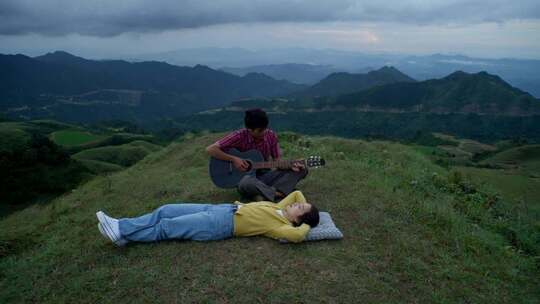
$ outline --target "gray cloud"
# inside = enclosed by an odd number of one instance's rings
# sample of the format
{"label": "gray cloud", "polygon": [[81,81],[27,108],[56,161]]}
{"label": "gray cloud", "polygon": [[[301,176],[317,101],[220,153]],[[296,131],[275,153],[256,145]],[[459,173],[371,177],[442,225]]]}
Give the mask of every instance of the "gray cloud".
{"label": "gray cloud", "polygon": [[368,1],[336,0],[216,0],[211,1],[195,0],[163,0],[157,1],[129,0],[41,0],[1,0],[0,5],[0,35],[19,35],[29,33],[35,33],[51,36],[60,36],[73,33],[92,36],[108,37],[131,32],[142,33],[191,28],[197,28],[228,23],[283,22],[363,21],[370,22],[391,22],[411,24],[466,24],[486,22],[502,22],[518,19],[540,19],[540,0],[524,0],[511,2],[504,0],[435,0],[429,1],[409,0]]}

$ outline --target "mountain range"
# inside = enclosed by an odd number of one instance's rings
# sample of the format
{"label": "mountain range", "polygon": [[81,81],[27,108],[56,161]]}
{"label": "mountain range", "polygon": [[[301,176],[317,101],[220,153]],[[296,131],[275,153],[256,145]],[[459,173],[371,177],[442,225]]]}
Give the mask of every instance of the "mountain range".
{"label": "mountain range", "polygon": [[322,104],[332,108],[341,107],[348,110],[357,109],[372,111],[379,110],[448,113],[471,113],[510,116],[519,116],[540,115],[540,101],[529,94],[510,85],[499,77],[485,72],[470,74],[461,71],[457,71],[441,79],[435,79],[418,82],[401,82],[378,86],[355,93],[340,95],[334,100]]}
{"label": "mountain range", "polygon": [[[293,63],[286,63],[284,64],[258,65],[247,67],[226,67],[220,68],[220,70],[240,76],[255,72],[265,74],[273,78],[281,80],[286,80],[300,84],[313,85],[329,75],[333,73],[343,72],[343,70],[330,65],[303,64]],[[367,68],[354,71],[358,73],[367,72],[371,69]]]}
{"label": "mountain range", "polygon": [[[90,60],[59,51],[32,58],[22,55],[0,55],[0,110],[10,118],[25,119],[51,118],[63,121],[87,123],[108,120],[121,120],[133,122],[148,127],[159,121],[181,117],[202,111],[226,107],[232,103],[232,108],[241,109],[259,107],[280,111],[344,111],[458,113],[472,113],[486,115],[521,116],[540,115],[539,101],[528,93],[514,87],[498,76],[486,72],[472,73],[458,71],[439,79],[417,81],[395,67],[387,66],[364,73],[337,72],[329,75],[311,86],[299,85],[283,80],[277,80],[262,73],[249,73],[241,77],[200,65],[192,67],[176,66],[161,62],[130,62],[119,60]],[[301,70],[306,66],[298,65]]]}
{"label": "mountain range", "polygon": [[21,115],[33,116],[60,113],[77,112],[76,116],[85,119],[82,114],[87,113],[90,117],[94,111],[106,116],[101,119],[116,118],[133,118],[140,119],[146,115],[157,114],[164,116],[176,116],[221,106],[239,98],[262,96],[278,96],[285,95],[306,87],[283,80],[276,80],[261,73],[251,73],[241,77],[200,65],[189,67],[174,66],[163,62],[138,62],[134,63],[120,60],[89,60],[64,52],[58,51],[33,58],[22,55],[0,55],[0,110],[13,112],[22,111]]}
{"label": "mountain range", "polygon": [[269,114],[273,129],[277,131],[290,131],[316,135],[325,134],[344,137],[384,139],[414,141],[434,132],[493,143],[502,140],[540,142],[540,101],[529,94],[510,85],[499,77],[485,72],[469,73],[459,71],[442,78],[415,82],[399,82],[375,86],[358,92],[330,97],[298,98],[247,99],[235,102],[221,109],[191,115],[170,124],[178,129],[224,131],[241,127],[243,110],[253,107],[264,108]]}
{"label": "mountain range", "polygon": [[390,112],[458,113],[463,114],[471,113],[483,115],[512,116],[523,116],[540,115],[540,101],[526,92],[512,86],[499,77],[485,72],[469,73],[458,71],[439,79],[416,81],[392,67],[384,67],[378,70],[363,74],[336,73],[331,75],[305,90],[292,94],[290,98],[246,99],[234,102],[226,109],[233,110],[241,110],[251,107],[259,107],[272,111],[337,111]]}
{"label": "mountain range", "polygon": [[[500,76],[512,85],[530,93],[536,97],[540,97],[540,60],[528,59],[502,58],[498,59],[473,57],[459,55],[437,54],[417,56],[413,55],[365,53],[357,51],[347,51],[331,49],[288,48],[251,50],[239,48],[195,48],[193,49],[182,49],[161,53],[144,54],[133,58],[135,60],[160,60],[179,65],[187,65],[204,64],[214,68],[222,68],[227,71],[244,75],[250,72],[262,72],[274,78],[288,80],[292,82],[311,85],[336,71],[353,73],[366,72],[374,67],[393,66],[416,80],[424,80],[444,77],[458,70],[470,73],[477,73],[483,71]],[[317,66],[316,70],[321,72],[319,76],[315,78],[308,72],[313,70],[313,66]],[[290,66],[291,62],[301,65]],[[305,77],[301,75],[310,75]]]}

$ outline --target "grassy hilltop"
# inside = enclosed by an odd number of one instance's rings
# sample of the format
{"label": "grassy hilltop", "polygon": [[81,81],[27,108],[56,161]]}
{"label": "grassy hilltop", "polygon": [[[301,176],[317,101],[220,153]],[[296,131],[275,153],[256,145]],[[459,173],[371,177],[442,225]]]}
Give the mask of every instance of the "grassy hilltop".
{"label": "grassy hilltop", "polygon": [[131,245],[126,248],[116,248],[98,233],[95,212],[101,209],[117,217],[140,215],[168,202],[182,201],[199,202],[223,202],[239,199],[235,190],[219,190],[210,183],[204,147],[223,134],[204,134],[200,136],[187,136],[163,149],[150,154],[132,167],[94,179],[45,206],[35,205],[0,220],[0,302],[81,303],[213,302],[252,303],[256,302],[425,303],[536,303],[540,300],[539,243],[539,214],[535,206],[514,206],[498,195],[468,182],[459,173],[437,166],[425,155],[412,147],[388,142],[369,142],[331,137],[314,137],[282,132],[280,139],[285,155],[290,158],[321,154],[327,161],[326,168],[311,171],[308,178],[299,185],[309,200],[330,213],[345,236],[344,240],[293,244],[286,244],[260,237],[206,243],[188,242],[169,242]]}

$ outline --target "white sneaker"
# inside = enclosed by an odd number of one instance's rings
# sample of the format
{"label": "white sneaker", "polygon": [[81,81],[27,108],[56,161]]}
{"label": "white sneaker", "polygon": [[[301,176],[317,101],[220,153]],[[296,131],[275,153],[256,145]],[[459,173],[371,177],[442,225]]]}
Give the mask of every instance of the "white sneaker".
{"label": "white sneaker", "polygon": [[[98,223],[98,228],[100,232],[106,239],[111,240],[111,239],[105,231],[101,223]],[[120,246],[123,246],[128,243],[128,240],[122,238],[115,243],[116,244]]]}
{"label": "white sneaker", "polygon": [[96,215],[99,221],[98,228],[101,234],[109,239],[118,246],[124,246],[128,241],[122,237],[119,228],[119,222],[118,220],[108,216],[102,211],[97,211]]}

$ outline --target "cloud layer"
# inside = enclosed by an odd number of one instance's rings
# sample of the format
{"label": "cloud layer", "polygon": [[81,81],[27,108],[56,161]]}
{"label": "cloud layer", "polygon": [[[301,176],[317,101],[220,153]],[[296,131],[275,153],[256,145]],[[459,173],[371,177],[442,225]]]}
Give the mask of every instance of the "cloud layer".
{"label": "cloud layer", "polygon": [[339,0],[216,0],[209,1],[197,0],[158,0],[154,1],[132,0],[41,0],[1,0],[0,5],[0,35],[19,35],[34,33],[51,36],[59,36],[74,34],[102,37],[116,36],[125,33],[144,33],[193,28],[199,28],[214,25],[236,23],[310,22],[346,21],[377,22],[390,22],[410,24],[455,24],[459,25],[489,22],[502,22],[519,19],[540,19],[540,0],[522,0],[513,2],[502,0],[433,0],[429,1],[417,0],[401,0],[373,1],[369,4],[365,1]]}

